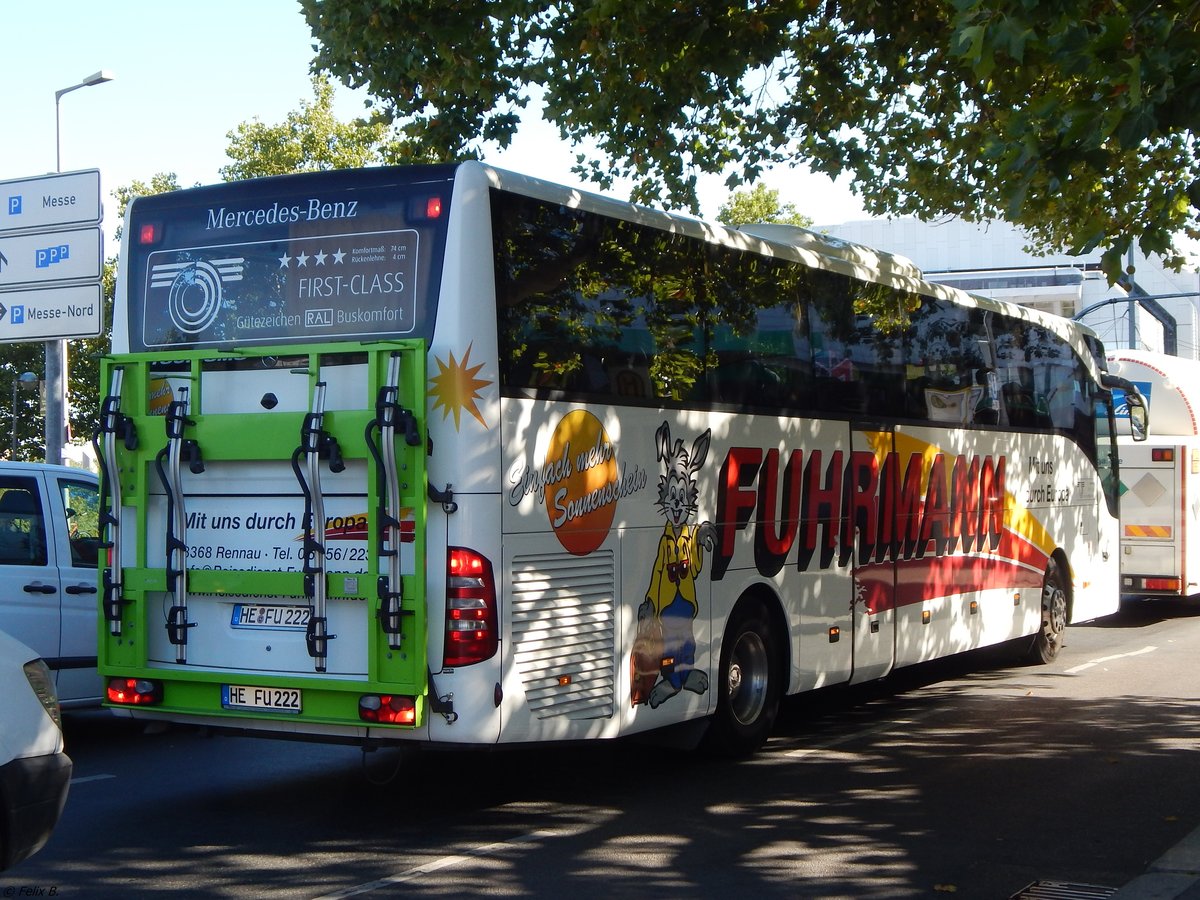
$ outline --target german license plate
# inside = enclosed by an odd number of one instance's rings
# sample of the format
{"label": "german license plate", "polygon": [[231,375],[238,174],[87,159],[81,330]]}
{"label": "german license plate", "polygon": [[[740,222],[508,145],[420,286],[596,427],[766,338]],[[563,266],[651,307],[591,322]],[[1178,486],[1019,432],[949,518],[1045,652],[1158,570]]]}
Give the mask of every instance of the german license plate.
{"label": "german license plate", "polygon": [[233,608],[231,623],[234,628],[246,628],[280,630],[307,630],[311,607],[295,605],[235,604]]}
{"label": "german license plate", "polygon": [[290,713],[297,714],[302,711],[301,693],[300,689],[239,685],[222,685],[222,706],[227,709]]}

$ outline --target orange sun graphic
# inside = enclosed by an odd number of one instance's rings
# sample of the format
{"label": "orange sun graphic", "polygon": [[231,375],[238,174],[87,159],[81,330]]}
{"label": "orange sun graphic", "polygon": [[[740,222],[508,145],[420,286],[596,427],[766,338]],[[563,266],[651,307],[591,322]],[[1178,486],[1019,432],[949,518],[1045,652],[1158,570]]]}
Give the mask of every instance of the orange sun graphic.
{"label": "orange sun graphic", "polygon": [[463,410],[468,412],[485,427],[489,427],[476,406],[475,400],[480,398],[479,389],[493,382],[475,377],[484,364],[469,366],[469,359],[473,343],[468,346],[461,363],[457,362],[453,353],[449,353],[449,363],[443,363],[441,359],[434,357],[440,372],[431,378],[430,394],[434,397],[434,408],[443,407],[443,421],[453,413],[456,431],[460,429],[460,417]]}

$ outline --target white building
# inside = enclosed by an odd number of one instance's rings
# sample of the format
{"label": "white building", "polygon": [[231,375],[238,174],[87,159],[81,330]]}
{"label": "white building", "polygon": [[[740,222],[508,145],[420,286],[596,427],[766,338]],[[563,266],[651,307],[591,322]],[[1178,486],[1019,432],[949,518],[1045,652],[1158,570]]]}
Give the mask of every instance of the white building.
{"label": "white building", "polygon": [[[910,258],[931,280],[999,299],[1009,300],[1071,318],[1108,298],[1126,299],[1129,295],[1119,287],[1110,287],[1100,267],[1100,251],[1079,257],[1064,254],[1040,256],[1027,252],[1024,234],[1005,221],[976,225],[951,216],[929,223],[913,218],[880,219],[815,226],[816,231]],[[1194,269],[1176,273],[1164,268],[1159,261],[1137,254],[1133,278],[1140,289],[1155,298],[1176,319],[1178,355],[1200,359],[1200,277]],[[1099,306],[1081,319],[1095,329],[1108,347],[1132,347],[1162,351],[1164,329],[1147,311],[1127,302]]]}

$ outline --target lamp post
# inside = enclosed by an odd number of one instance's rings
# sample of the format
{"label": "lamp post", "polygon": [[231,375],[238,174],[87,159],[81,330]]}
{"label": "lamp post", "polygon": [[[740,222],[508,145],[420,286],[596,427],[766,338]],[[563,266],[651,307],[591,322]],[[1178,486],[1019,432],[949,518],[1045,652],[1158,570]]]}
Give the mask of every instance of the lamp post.
{"label": "lamp post", "polygon": [[17,447],[17,401],[18,387],[25,391],[36,390],[39,380],[35,372],[25,371],[12,381],[12,410],[10,459],[15,459]]}
{"label": "lamp post", "polygon": [[[66,395],[67,391],[67,347],[65,339],[47,341],[45,345],[46,414],[45,423],[45,460],[49,463],[61,463],[63,443],[66,437],[67,415]],[[60,104],[62,96],[76,90],[113,80],[115,76],[110,70],[101,70],[72,85],[55,92],[55,115],[56,171],[61,173]]]}

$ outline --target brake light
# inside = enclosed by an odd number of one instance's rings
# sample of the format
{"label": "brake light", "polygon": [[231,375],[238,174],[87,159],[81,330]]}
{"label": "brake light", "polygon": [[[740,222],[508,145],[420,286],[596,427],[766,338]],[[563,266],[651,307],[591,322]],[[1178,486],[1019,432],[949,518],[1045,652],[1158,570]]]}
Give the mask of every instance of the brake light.
{"label": "brake light", "polygon": [[139,226],[138,235],[138,243],[143,246],[152,245],[158,243],[161,237],[161,227],[159,223],[155,222],[144,222]]}
{"label": "brake light", "polygon": [[444,666],[453,667],[473,664],[491,658],[498,649],[498,628],[495,586],[491,563],[479,553],[463,548],[450,548],[448,558],[444,660]]}
{"label": "brake light", "polygon": [[444,206],[442,197],[438,195],[426,195],[411,198],[407,206],[407,219],[409,223],[424,222],[439,219],[443,213]]}
{"label": "brake light", "polygon": [[363,695],[359,701],[359,718],[368,722],[386,724],[414,725],[416,720],[415,698],[407,696],[385,695]]}
{"label": "brake light", "polygon": [[1174,459],[1174,448],[1153,448],[1151,456],[1153,462],[1172,462]]}
{"label": "brake light", "polygon": [[144,706],[158,704],[162,699],[162,686],[160,682],[146,679],[122,678],[111,678],[108,683],[106,692],[108,701],[115,704]]}

